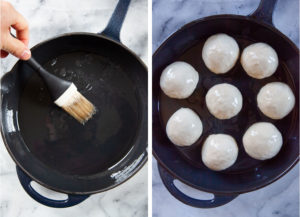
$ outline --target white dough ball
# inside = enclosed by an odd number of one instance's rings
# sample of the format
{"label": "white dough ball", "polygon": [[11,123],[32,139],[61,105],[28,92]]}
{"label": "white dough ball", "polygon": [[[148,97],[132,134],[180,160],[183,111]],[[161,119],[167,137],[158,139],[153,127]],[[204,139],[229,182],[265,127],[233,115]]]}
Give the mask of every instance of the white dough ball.
{"label": "white dough ball", "polygon": [[228,135],[224,134],[211,134],[205,141],[202,148],[202,160],[205,165],[209,168],[216,171],[224,170],[233,165],[237,158],[238,154],[238,147],[234,138]]}
{"label": "white dough ball", "polygon": [[217,74],[223,74],[229,71],[235,64],[238,58],[239,54],[239,47],[236,41],[231,37],[226,34],[222,33],[220,33],[209,37],[206,41],[203,48],[202,53],[202,57],[205,64],[208,69],[213,72]]}
{"label": "white dough ball", "polygon": [[230,84],[224,83],[220,84],[218,84],[211,87],[207,93],[205,98],[208,109],[212,115],[219,119],[229,119],[238,114],[242,108],[243,100],[242,96],[239,90],[234,86]]}
{"label": "white dough ball", "polygon": [[241,62],[242,66],[248,75],[254,78],[261,79],[271,76],[276,70],[278,66],[278,57],[276,52],[272,47],[265,43],[256,43],[251,45],[250,45],[244,49],[242,54],[241,57]]}
{"label": "white dough ball", "polygon": [[172,98],[183,99],[188,97],[192,94],[196,87],[199,80],[199,76],[197,71],[189,64],[185,62],[181,62],[179,61],[173,63],[169,65],[164,69],[160,78],[160,86],[164,93],[167,95]]}
{"label": "white dough ball", "polygon": [[275,119],[280,119],[284,117],[290,113],[293,108],[295,104],[295,97],[292,91],[289,86],[284,83],[280,82],[273,82],[267,84],[261,88],[257,96],[257,103],[259,108],[263,114],[270,118]]}
{"label": "white dough ball", "polygon": [[272,158],[276,155],[277,155],[281,148],[283,142],[281,133],[279,131],[273,124],[266,122],[258,122],[249,127],[245,133],[243,137],[243,143],[245,150],[249,156],[250,156],[255,159],[260,160],[264,160]]}
{"label": "white dough ball", "polygon": [[188,108],[182,108],[178,110],[170,117],[170,118],[167,123],[166,130],[168,138],[170,139],[173,144],[180,146],[189,146],[196,142],[198,140],[202,133],[203,129],[202,123],[198,115],[192,110]]}

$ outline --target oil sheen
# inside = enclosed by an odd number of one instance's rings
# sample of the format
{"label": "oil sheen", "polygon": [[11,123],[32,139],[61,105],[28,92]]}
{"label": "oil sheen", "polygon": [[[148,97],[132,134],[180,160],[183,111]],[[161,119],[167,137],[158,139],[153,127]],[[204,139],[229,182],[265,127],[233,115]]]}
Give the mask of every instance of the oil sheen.
{"label": "oil sheen", "polygon": [[129,151],[132,147],[134,139],[138,126],[138,103],[139,101],[133,88],[133,83],[127,75],[125,70],[113,60],[92,53],[78,52],[71,52],[73,53],[64,54],[49,61],[44,66],[48,71],[66,80],[71,81],[77,86],[79,92],[95,105],[97,112],[85,125],[81,124],[61,109],[54,104],[44,83],[37,73],[32,73],[24,88],[20,102],[18,120],[23,138],[28,148],[33,154],[37,158],[50,168],[66,174],[75,175],[91,175],[101,172],[118,163]]}

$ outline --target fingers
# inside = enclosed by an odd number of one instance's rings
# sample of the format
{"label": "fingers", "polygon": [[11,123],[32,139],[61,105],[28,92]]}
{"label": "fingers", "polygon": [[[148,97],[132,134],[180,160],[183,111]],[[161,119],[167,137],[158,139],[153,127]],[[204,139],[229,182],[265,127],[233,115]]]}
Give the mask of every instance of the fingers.
{"label": "fingers", "polygon": [[28,24],[26,20],[21,14],[16,11],[15,10],[15,14],[13,22],[11,26],[16,30],[17,38],[27,45],[29,41],[29,29]]}
{"label": "fingers", "polygon": [[23,60],[27,60],[31,57],[31,53],[27,46],[21,41],[9,35],[6,40],[6,42],[2,49],[3,50],[9,53],[10,53],[18,58],[22,59]]}
{"label": "fingers", "polygon": [[[19,58],[23,60],[30,59],[31,53],[27,46],[29,41],[29,29],[28,24],[25,18],[19,13],[18,13],[10,3],[0,0],[1,6],[1,58],[7,57],[7,53],[10,53]],[[10,29],[12,26],[16,31],[16,39],[10,35]]]}

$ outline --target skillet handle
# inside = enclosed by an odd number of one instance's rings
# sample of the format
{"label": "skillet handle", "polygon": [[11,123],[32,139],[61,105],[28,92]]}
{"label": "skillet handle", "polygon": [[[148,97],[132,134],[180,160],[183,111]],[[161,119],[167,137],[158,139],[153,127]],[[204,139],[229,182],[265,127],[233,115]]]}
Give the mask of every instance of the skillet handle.
{"label": "skillet handle", "polygon": [[277,1],[278,0],[261,0],[259,5],[257,9],[251,14],[249,16],[254,18],[258,20],[269,24],[273,26],[274,26],[272,19],[273,14]]}
{"label": "skillet handle", "polygon": [[119,0],[119,1],[105,29],[100,33],[98,33],[98,34],[106,36],[116,41],[120,42],[120,34],[121,28],[127,12],[131,0]]}
{"label": "skillet handle", "polygon": [[174,184],[174,180],[175,180],[173,176],[158,164],[158,168],[160,176],[163,182],[163,183],[167,189],[175,198],[184,203],[187,205],[192,206],[198,208],[212,208],[224,205],[228,203],[237,197],[239,195],[226,195],[214,194],[214,198],[210,200],[201,200],[192,198],[186,195],[179,190]]}
{"label": "skillet handle", "polygon": [[32,179],[19,167],[17,166],[16,168],[18,177],[21,184],[25,191],[36,201],[44,205],[55,208],[64,208],[73,206],[78,204],[82,202],[90,196],[88,195],[76,195],[68,194],[68,198],[65,200],[55,200],[47,198],[41,195],[32,188],[31,183]]}

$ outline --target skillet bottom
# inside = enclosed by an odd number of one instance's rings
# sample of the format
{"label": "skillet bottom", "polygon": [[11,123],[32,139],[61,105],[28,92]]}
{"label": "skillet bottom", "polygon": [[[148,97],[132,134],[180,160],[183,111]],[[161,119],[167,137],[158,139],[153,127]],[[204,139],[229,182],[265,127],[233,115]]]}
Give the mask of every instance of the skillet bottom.
{"label": "skillet bottom", "polygon": [[61,55],[49,61],[44,66],[47,70],[56,75],[69,81],[74,82],[81,94],[82,94],[94,104],[97,109],[97,113],[83,126],[53,103],[47,90],[42,80],[36,73],[32,73],[31,77],[26,81],[21,97],[19,107],[18,122],[22,136],[28,148],[32,154],[47,166],[62,173],[72,175],[92,175],[108,169],[116,164],[129,152],[132,147],[137,130],[139,118],[138,109],[139,102],[132,83],[127,74],[126,70],[119,65],[116,60],[111,59],[92,53],[81,52],[79,51]]}
{"label": "skillet bottom", "polygon": [[[248,156],[243,148],[242,139],[244,133],[248,127],[257,122],[264,121],[274,123],[283,135],[284,143],[287,142],[289,133],[294,126],[291,124],[296,120],[293,120],[293,111],[286,117],[280,120],[273,120],[263,115],[258,109],[256,101],[256,97],[261,87],[270,82],[279,81],[286,82],[292,89],[295,94],[295,85],[289,71],[284,63],[280,62],[275,74],[268,78],[260,80],[249,77],[243,69],[239,58],[234,68],[225,74],[217,75],[209,71],[206,67],[202,59],[202,49],[205,42],[206,38],[201,38],[197,43],[187,50],[174,61],[184,61],[189,63],[199,72],[199,81],[195,91],[190,97],[184,100],[180,100],[169,98],[160,89],[160,109],[161,125],[165,128],[168,120],[173,113],[182,107],[190,108],[197,112],[203,124],[203,132],[200,138],[196,143],[189,147],[181,147],[175,146],[179,152],[190,164],[199,168],[206,169],[206,166],[202,163],[201,154],[202,145],[207,137],[211,134],[225,133],[231,135],[236,139],[239,149],[238,157],[234,165],[220,173],[246,173],[250,170],[256,170],[268,161],[262,161],[256,160]],[[238,88],[243,96],[243,107],[239,114],[232,118],[227,120],[220,120],[211,115],[206,106],[205,101],[205,96],[209,89],[216,84],[225,83],[223,82],[232,84]],[[255,42],[247,38],[236,35],[232,35],[240,46],[240,53],[247,46]],[[287,148],[283,147],[281,152],[285,152]],[[277,155],[273,160],[278,158]]]}

